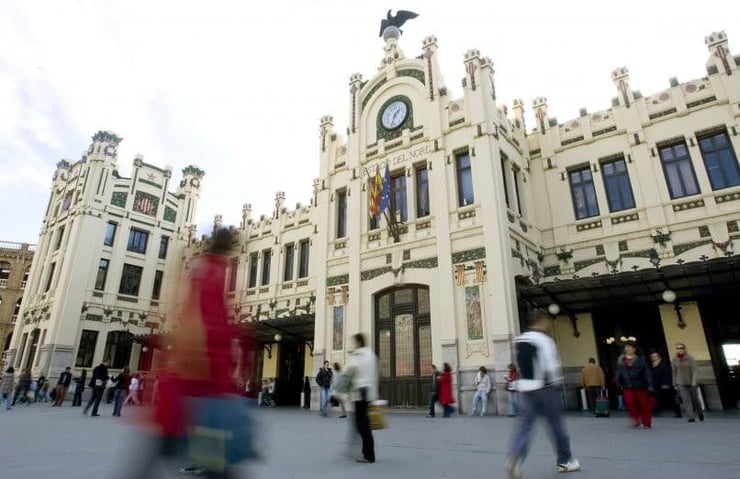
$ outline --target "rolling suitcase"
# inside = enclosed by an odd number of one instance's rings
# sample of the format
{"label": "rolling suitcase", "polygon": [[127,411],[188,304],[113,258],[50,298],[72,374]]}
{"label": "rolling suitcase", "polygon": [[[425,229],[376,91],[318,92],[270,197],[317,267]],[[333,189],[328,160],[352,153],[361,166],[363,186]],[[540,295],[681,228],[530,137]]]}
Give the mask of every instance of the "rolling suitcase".
{"label": "rolling suitcase", "polygon": [[610,415],[609,401],[608,394],[606,390],[602,390],[600,394],[595,401],[595,417],[609,417]]}

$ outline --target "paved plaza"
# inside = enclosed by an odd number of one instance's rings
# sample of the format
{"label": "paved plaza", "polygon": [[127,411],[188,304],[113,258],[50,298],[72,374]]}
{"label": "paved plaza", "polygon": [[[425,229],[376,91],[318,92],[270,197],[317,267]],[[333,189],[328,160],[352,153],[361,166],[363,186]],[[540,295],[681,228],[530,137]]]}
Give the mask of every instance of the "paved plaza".
{"label": "paved plaza", "polygon": [[[347,458],[349,420],[335,417],[323,418],[316,413],[303,410],[278,408],[259,411],[259,420],[264,430],[263,447],[267,454],[266,461],[244,468],[244,478],[284,479],[291,478],[351,479],[368,477],[413,479],[430,478],[502,478],[505,449],[514,419],[498,417],[472,418],[465,416],[429,419],[419,412],[394,412],[389,415],[389,429],[375,433],[377,462],[371,465],[357,464]],[[656,417],[653,430],[629,429],[627,419],[621,415],[603,419],[569,414],[568,423],[574,452],[583,464],[583,470],[565,477],[609,479],[629,476],[678,479],[717,478],[739,478],[740,456],[737,452],[740,418],[737,413],[709,413],[705,422],[692,424],[670,417]],[[124,418],[112,418],[110,405],[103,405],[100,418],[87,417],[67,402],[63,408],[53,408],[43,404],[18,407],[11,411],[0,410],[0,470],[2,479],[76,479],[82,476],[103,479],[120,477],[121,468],[128,468],[140,457],[137,449],[142,442],[134,423],[138,408],[124,409]],[[524,473],[526,479],[558,477],[551,448],[541,424]]]}

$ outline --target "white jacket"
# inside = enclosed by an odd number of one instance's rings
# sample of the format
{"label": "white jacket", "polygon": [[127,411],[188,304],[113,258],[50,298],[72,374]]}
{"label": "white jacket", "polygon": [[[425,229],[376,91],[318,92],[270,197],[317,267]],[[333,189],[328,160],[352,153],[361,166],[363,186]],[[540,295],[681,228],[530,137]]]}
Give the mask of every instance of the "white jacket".
{"label": "white jacket", "polygon": [[545,386],[562,383],[563,378],[560,360],[555,343],[549,335],[539,331],[528,331],[515,339],[515,347],[520,376],[517,382],[517,390],[523,392],[531,391],[544,388]]}
{"label": "white jacket", "polygon": [[483,391],[486,393],[490,393],[491,389],[491,380],[488,374],[481,374],[481,372],[478,372],[475,379],[476,387],[478,391]]}
{"label": "white jacket", "polygon": [[344,373],[351,376],[351,400],[356,401],[361,400],[361,396],[360,389],[367,388],[367,401],[374,401],[378,399],[378,360],[374,353],[367,347],[357,349],[350,354],[348,363]]}

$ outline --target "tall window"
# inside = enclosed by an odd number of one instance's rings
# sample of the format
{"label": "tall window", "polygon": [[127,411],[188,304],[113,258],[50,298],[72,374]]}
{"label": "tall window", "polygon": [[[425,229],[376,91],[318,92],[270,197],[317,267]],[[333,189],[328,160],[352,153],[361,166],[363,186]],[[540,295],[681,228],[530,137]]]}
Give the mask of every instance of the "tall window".
{"label": "tall window", "polygon": [[0,261],[0,280],[2,283],[0,286],[7,287],[7,280],[9,279],[12,268],[10,263],[5,261]]}
{"label": "tall window", "polygon": [[391,178],[390,196],[390,213],[394,214],[394,219],[403,222],[408,219],[407,197],[406,184],[406,176],[402,171],[400,174]]}
{"label": "tall window", "polygon": [[110,368],[115,369],[120,369],[128,365],[130,360],[131,348],[133,341],[133,335],[127,331],[114,331],[107,334],[103,360],[108,362]]}
{"label": "tall window", "polygon": [[424,217],[430,215],[430,206],[429,187],[428,170],[426,167],[416,168],[416,214],[417,218]]}
{"label": "tall window", "polygon": [[48,274],[47,281],[44,291],[44,292],[48,292],[50,290],[54,276],[55,269],[56,263],[54,262],[55,263],[51,263]]}
{"label": "tall window", "polygon": [[466,205],[470,205],[474,203],[474,197],[472,175],[470,157],[468,153],[464,153],[456,156],[457,183],[458,193],[458,206],[461,207]]}
{"label": "tall window", "polygon": [[593,179],[589,165],[585,167],[577,170],[570,170],[569,175],[570,185],[576,220],[599,215],[598,203],[596,197]]}
{"label": "tall window", "polygon": [[162,237],[161,237],[158,255],[159,260],[160,259],[166,259],[167,255],[169,241],[169,237],[164,236]]}
{"label": "tall window", "polygon": [[160,298],[162,284],[163,278],[163,271],[157,270],[155,274],[153,285],[151,298],[154,300],[159,300]]}
{"label": "tall window", "polygon": [[513,171],[514,186],[517,205],[517,211],[522,217],[524,214],[523,201],[521,191],[523,188],[522,184],[523,176],[519,168],[517,166]]}
{"label": "tall window", "polygon": [[699,145],[710,181],[713,190],[717,190],[740,185],[740,169],[738,165],[738,161],[728,136],[726,132],[722,132],[702,137],[698,139]]}
{"label": "tall window", "polygon": [[142,267],[129,264],[124,264],[119,288],[119,294],[134,296],[138,296],[143,269]]}
{"label": "tall window", "polygon": [[299,242],[300,246],[300,260],[298,277],[303,278],[307,277],[309,273],[309,247],[310,245],[309,240],[303,240]]}
{"label": "tall window", "polygon": [[229,261],[229,265],[227,283],[227,292],[234,292],[236,288],[239,261],[238,257],[234,257]]}
{"label": "tall window", "polygon": [[336,194],[337,219],[337,223],[336,238],[342,238],[346,237],[347,229],[347,198],[346,191],[338,191]]}
{"label": "tall window", "polygon": [[99,266],[97,271],[94,289],[104,291],[106,282],[109,265],[109,260],[101,258],[99,262]]}
{"label": "tall window", "polygon": [[62,243],[65,230],[65,226],[61,226],[58,231],[58,232],[55,245],[54,250],[58,250],[61,246]]}
{"label": "tall window", "polygon": [[19,354],[17,358],[16,359],[16,367],[20,367],[23,356],[25,352],[25,349],[28,338],[28,333],[24,333],[22,337],[21,344],[19,350]]}
{"label": "tall window", "polygon": [[268,249],[263,251],[262,256],[262,266],[261,285],[268,285],[270,281],[271,252],[272,250]]}
{"label": "tall window", "polygon": [[31,332],[29,344],[29,351],[26,359],[25,366],[26,368],[30,368],[32,366],[35,355],[37,350],[40,334],[40,330],[37,328]]}
{"label": "tall window", "polygon": [[92,367],[99,331],[87,330],[82,330],[81,337],[79,344],[75,363],[75,367]]}
{"label": "tall window", "polygon": [[609,210],[613,212],[634,208],[635,203],[629,177],[624,158],[620,158],[615,160],[601,163],[601,169],[608,202]]}
{"label": "tall window", "polygon": [[138,253],[145,254],[147,246],[149,233],[145,231],[132,228],[130,232],[127,249],[130,251]]}
{"label": "tall window", "polygon": [[659,152],[671,199],[675,199],[700,193],[690,156],[684,142],[659,148]]}
{"label": "tall window", "polygon": [[291,281],[293,278],[294,263],[295,247],[293,243],[285,245],[284,258],[284,268],[283,281]]}
{"label": "tall window", "polygon": [[258,253],[251,253],[249,259],[249,271],[248,284],[248,288],[252,288],[256,287],[257,283],[258,263]]}
{"label": "tall window", "polygon": [[511,208],[509,191],[508,186],[509,181],[508,180],[509,165],[508,164],[508,157],[501,151],[501,162],[502,180],[504,192],[505,199],[505,203],[507,208]]}
{"label": "tall window", "polygon": [[108,222],[107,224],[104,242],[104,246],[113,246],[115,238],[117,227],[117,223],[113,222]]}

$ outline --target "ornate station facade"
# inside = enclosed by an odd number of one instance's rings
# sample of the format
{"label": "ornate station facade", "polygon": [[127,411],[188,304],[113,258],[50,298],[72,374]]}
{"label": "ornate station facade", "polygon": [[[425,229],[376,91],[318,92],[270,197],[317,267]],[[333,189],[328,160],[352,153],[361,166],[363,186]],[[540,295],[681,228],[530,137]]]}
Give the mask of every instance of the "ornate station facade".
{"label": "ornate station facade", "polygon": [[[556,315],[554,332],[569,381],[564,402],[577,408],[578,371],[591,355],[611,374],[621,338],[633,336],[646,348],[672,354],[674,342],[684,342],[699,362],[705,400],[710,409],[734,407],[740,397],[737,376],[740,324],[727,312],[740,283],[734,252],[740,233],[740,170],[736,154],[740,146],[740,59],[731,55],[723,32],[705,38],[709,53],[705,77],[683,82],[671,78],[665,90],[645,96],[631,87],[627,67],[611,72],[616,91],[610,107],[563,122],[549,116],[546,98],[533,100],[534,128],[525,128],[524,102],[516,99],[509,108],[497,102],[492,61],[475,49],[464,53],[462,97],[451,98],[437,61],[437,38],[425,38],[417,55],[405,56],[399,33],[385,35],[381,62],[373,76],[351,75],[348,87],[349,124],[338,129],[329,115],[321,119],[319,130],[320,169],[310,204],[287,208],[284,193],[277,193],[273,215],[253,218],[250,205],[244,205],[225,288],[233,321],[256,329],[261,348],[257,371],[243,371],[244,379],[277,377],[277,396],[285,404],[298,402],[303,376],[313,377],[322,361],[345,363],[352,333],[365,332],[380,359],[381,395],[400,408],[427,404],[431,364],[449,363],[455,371],[455,393],[464,411],[469,408],[475,371],[484,364],[496,382],[492,412],[507,410],[502,377],[512,359],[511,339],[523,329],[524,312],[535,305]],[[188,262],[209,243],[189,238],[200,170],[185,169],[185,185],[174,195],[159,181],[160,208],[152,219],[135,213],[137,191],[156,194],[137,172],[132,179],[117,179],[128,198],[117,210],[110,197],[100,198],[99,217],[89,213],[89,235],[102,243],[110,209],[129,221],[122,228],[140,228],[130,221],[149,221],[153,237],[169,234],[180,250],[161,265],[165,277],[186,274]],[[41,340],[40,350],[66,350],[64,359],[40,362],[57,366],[79,356],[81,331],[94,329],[109,337],[117,317],[143,318],[134,326],[145,330],[155,316],[151,296],[122,294],[118,284],[99,301],[92,281],[102,252],[88,244],[86,259],[73,261],[81,271],[74,284],[88,285],[71,310],[64,339]],[[22,307],[29,314],[16,329],[15,362],[26,365],[28,337],[54,313],[42,283],[53,261],[53,231],[59,220],[56,212],[47,217],[31,277],[37,296]],[[158,257],[146,258],[143,277],[155,274]],[[168,224],[161,204],[177,210],[173,225]],[[167,293],[173,305],[184,292],[171,288]],[[55,179],[55,192],[71,181]],[[129,253],[123,253],[117,268],[128,262]],[[148,367],[132,354],[130,363]],[[103,320],[90,322],[89,315],[102,316]]]}

